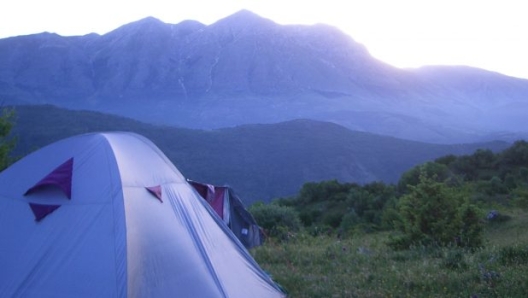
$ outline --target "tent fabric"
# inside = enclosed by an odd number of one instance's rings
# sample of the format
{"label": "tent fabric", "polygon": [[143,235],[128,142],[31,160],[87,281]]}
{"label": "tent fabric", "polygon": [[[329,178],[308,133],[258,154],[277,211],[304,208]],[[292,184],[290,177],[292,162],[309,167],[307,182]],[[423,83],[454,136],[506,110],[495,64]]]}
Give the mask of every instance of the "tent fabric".
{"label": "tent fabric", "polygon": [[218,215],[247,249],[257,246],[262,245],[263,241],[263,235],[259,226],[254,218],[246,209],[241,200],[232,188],[228,186],[216,186],[209,184],[188,180],[191,185],[195,188],[202,198],[209,203]]}
{"label": "tent fabric", "polygon": [[49,174],[40,181],[36,183],[33,187],[29,188],[24,194],[27,195],[46,187],[47,186],[56,186],[64,192],[68,199],[71,199],[71,182],[73,162],[73,158],[67,159],[67,161],[60,165]]}
{"label": "tent fabric", "polygon": [[161,190],[161,186],[157,185],[159,186],[147,187],[146,188],[147,190],[157,198],[161,202],[163,202]]}
{"label": "tent fabric", "polygon": [[[30,195],[34,193],[43,191],[43,190],[51,187],[55,187],[61,190],[68,199],[71,199],[71,185],[73,162],[73,158],[67,159],[67,161],[60,165],[45,177],[27,190],[24,194],[26,196]],[[35,221],[39,221],[60,207],[62,205],[53,205],[29,203],[29,205],[35,217]]]}
{"label": "tent fabric", "polygon": [[[111,132],[80,135],[57,142],[34,152],[0,173],[0,281],[0,297],[285,297],[284,293],[259,266],[244,247],[226,227],[210,207],[187,182],[183,176],[161,151],[149,140],[136,134],[123,132]],[[60,165],[71,159],[71,200],[60,187],[46,187],[25,196],[27,190],[43,181]],[[37,222],[31,206],[60,206]],[[156,200],[149,189],[153,187],[163,200]]]}
{"label": "tent fabric", "polygon": [[34,215],[36,221],[40,221],[48,215],[60,207],[60,205],[44,205],[29,203],[29,205]]}
{"label": "tent fabric", "polygon": [[[188,180],[191,185],[197,190],[201,197],[205,199],[217,214],[223,219],[227,218],[229,210],[224,210],[224,199],[226,196],[224,189],[216,187],[210,184],[199,183],[195,181]],[[224,221],[227,223],[229,221]]]}

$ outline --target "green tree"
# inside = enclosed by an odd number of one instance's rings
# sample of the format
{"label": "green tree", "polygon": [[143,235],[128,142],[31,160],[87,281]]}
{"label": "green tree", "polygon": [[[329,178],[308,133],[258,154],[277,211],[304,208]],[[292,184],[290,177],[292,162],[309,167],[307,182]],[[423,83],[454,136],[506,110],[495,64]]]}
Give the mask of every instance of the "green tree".
{"label": "green tree", "polygon": [[14,147],[16,143],[16,138],[10,137],[10,133],[13,126],[15,115],[14,109],[3,108],[2,113],[0,117],[0,171],[1,171],[8,167],[11,162],[10,153]]}
{"label": "green tree", "polygon": [[516,141],[511,147],[505,150],[500,154],[500,158],[503,164],[518,167],[528,167],[528,141]]}
{"label": "green tree", "polygon": [[488,180],[492,178],[496,174],[498,162],[499,160],[495,154],[491,150],[487,149],[477,149],[474,154],[462,156],[455,160],[451,162],[449,166],[452,171],[457,175],[461,176],[465,181],[473,181],[481,179]]}
{"label": "green tree", "polygon": [[528,189],[524,188],[517,188],[512,192],[513,196],[513,200],[514,206],[515,206],[523,210],[528,211]]}
{"label": "green tree", "polygon": [[414,186],[420,183],[420,177],[421,173],[426,173],[428,177],[434,177],[435,181],[442,182],[446,181],[451,175],[449,168],[444,164],[433,162],[429,162],[417,166],[403,173],[398,183],[398,189],[400,193],[404,194],[408,192],[410,186]]}
{"label": "green tree", "polygon": [[299,213],[300,219],[306,227],[324,224],[334,228],[338,227],[344,214],[347,212],[347,194],[351,188],[360,188],[359,185],[351,183],[340,183],[336,180],[318,182],[310,182],[303,185],[298,196],[295,200],[295,205],[293,205]]}
{"label": "green tree", "polygon": [[351,188],[347,195],[347,202],[348,213],[346,213],[347,218],[343,217],[344,223],[341,223],[341,228],[353,226],[351,223],[362,224],[365,230],[377,230],[381,228],[383,211],[387,202],[392,198],[396,196],[395,186],[388,186],[381,182],[371,182],[373,183],[366,184],[360,188]]}
{"label": "green tree", "polygon": [[329,200],[344,200],[346,193],[351,186],[348,184],[342,184],[335,180],[327,180],[329,181],[315,182],[309,182],[304,184],[300,191],[298,198],[301,204],[306,204],[320,202],[325,202]]}
{"label": "green tree", "polygon": [[474,248],[482,246],[483,242],[483,236],[482,234],[483,228],[480,222],[481,216],[480,212],[475,206],[470,204],[466,202],[460,207],[458,212],[459,220],[461,224],[460,233],[457,239],[457,243],[456,244],[460,246]]}
{"label": "green tree", "polygon": [[249,210],[254,217],[259,226],[263,228],[266,233],[270,236],[285,240],[286,240],[291,233],[298,232],[302,226],[297,213],[292,207],[282,206],[275,203],[265,204],[261,202],[257,202],[250,207]]}
{"label": "green tree", "polygon": [[402,233],[399,237],[393,237],[389,244],[397,248],[406,248],[412,245],[429,245],[445,246],[449,245],[476,246],[481,245],[481,230],[475,206],[469,205],[460,192],[452,188],[447,187],[444,183],[438,182],[435,177],[429,177],[426,172],[422,170],[419,183],[415,186],[410,186],[409,192],[401,198],[398,204],[398,210],[401,221],[399,228]]}

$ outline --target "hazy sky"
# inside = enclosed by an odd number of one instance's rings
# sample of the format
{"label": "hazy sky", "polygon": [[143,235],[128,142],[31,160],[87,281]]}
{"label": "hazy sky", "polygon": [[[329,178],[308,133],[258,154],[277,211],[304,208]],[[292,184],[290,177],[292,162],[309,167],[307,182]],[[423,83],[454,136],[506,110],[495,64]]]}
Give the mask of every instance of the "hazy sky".
{"label": "hazy sky", "polygon": [[197,20],[205,24],[210,24],[241,9],[247,9],[281,24],[305,24],[324,23],[338,27],[357,41],[365,45],[374,57],[398,67],[417,67],[423,65],[467,65],[495,71],[512,76],[528,78],[528,10],[524,0],[325,0],[167,0],[89,0],[24,0],[6,1],[0,7],[0,38],[48,31],[64,35],[82,35],[93,32],[104,34],[120,26],[148,16],[153,16],[167,23],[175,24],[188,19]]}

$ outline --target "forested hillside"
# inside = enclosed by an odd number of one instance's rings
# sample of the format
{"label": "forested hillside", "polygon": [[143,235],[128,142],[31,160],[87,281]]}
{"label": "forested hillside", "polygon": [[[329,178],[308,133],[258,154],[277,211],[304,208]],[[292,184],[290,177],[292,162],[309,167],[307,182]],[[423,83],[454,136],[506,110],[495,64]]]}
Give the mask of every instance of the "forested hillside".
{"label": "forested hillside", "polygon": [[492,209],[494,205],[509,207],[528,207],[528,141],[517,141],[510,147],[499,153],[495,153],[490,150],[480,149],[469,155],[447,155],[416,166],[402,174],[398,182],[389,184],[378,181],[362,185],[355,183],[341,183],[336,180],[305,183],[296,196],[275,200],[274,204],[291,207],[297,211],[304,226],[308,228],[317,227],[345,233],[349,230],[363,229],[368,232],[394,229],[396,209],[401,199],[418,190],[420,186],[439,186],[427,196],[431,197],[444,190],[449,192],[440,200],[446,200],[450,197],[463,197],[462,203],[466,202],[482,208]]}
{"label": "forested hillside", "polygon": [[294,297],[525,297],[528,287],[524,277],[528,271],[528,235],[525,228],[528,223],[528,141],[518,141],[503,152],[495,153],[488,150],[479,150],[472,154],[460,156],[448,155],[417,166],[404,173],[396,185],[377,182],[361,185],[332,180],[316,183],[307,183],[296,196],[276,200],[270,204],[257,203],[251,207],[251,211],[269,236],[266,244],[252,251],[256,259]]}
{"label": "forested hillside", "polygon": [[418,164],[448,154],[469,154],[482,147],[495,151],[506,148],[508,143],[498,142],[452,145],[440,145],[409,141],[350,130],[335,124],[310,120],[299,120],[267,125],[249,125],[213,130],[195,130],[148,124],[129,119],[94,112],[65,110],[50,106],[16,106],[16,122],[12,133],[18,137],[15,154],[22,156],[31,151],[66,137],[89,132],[122,130],[136,132],[152,140],[169,158],[187,178],[208,183],[232,186],[247,204],[260,200],[268,201],[272,199],[296,194],[304,183],[336,179],[343,182],[366,183],[377,181],[395,183],[403,172]]}

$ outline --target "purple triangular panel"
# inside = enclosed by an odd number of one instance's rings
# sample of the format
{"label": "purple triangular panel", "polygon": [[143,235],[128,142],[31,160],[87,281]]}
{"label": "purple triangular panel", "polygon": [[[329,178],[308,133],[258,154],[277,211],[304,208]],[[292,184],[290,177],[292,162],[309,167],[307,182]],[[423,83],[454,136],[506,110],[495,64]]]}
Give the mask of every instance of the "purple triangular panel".
{"label": "purple triangular panel", "polygon": [[158,186],[148,187],[145,188],[158,199],[161,201],[159,202],[163,202],[162,197],[162,192],[161,187],[159,184]]}
{"label": "purple triangular panel", "polygon": [[36,184],[32,187],[28,189],[24,195],[27,195],[36,191],[37,190],[47,186],[56,186],[60,188],[70,200],[71,198],[71,190],[72,176],[73,162],[73,158],[71,158],[56,168],[50,173]]}
{"label": "purple triangular panel", "polygon": [[53,212],[61,206],[62,205],[46,205],[29,203],[30,206],[33,213],[34,213],[35,219],[38,223],[40,221],[48,215]]}

